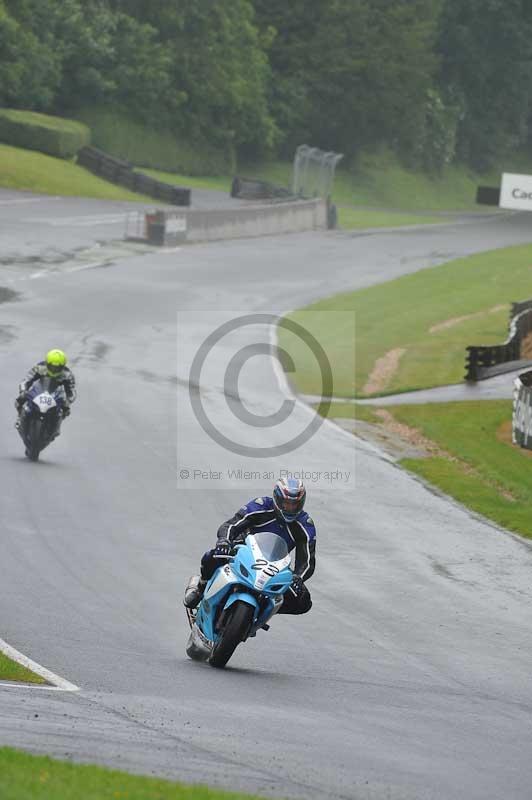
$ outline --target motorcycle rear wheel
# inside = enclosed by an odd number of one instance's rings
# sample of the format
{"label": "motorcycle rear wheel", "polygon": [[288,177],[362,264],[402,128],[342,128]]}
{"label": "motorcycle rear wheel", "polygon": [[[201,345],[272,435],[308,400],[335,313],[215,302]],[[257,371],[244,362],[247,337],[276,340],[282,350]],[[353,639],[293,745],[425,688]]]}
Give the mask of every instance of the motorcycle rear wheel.
{"label": "motorcycle rear wheel", "polygon": [[231,615],[225,626],[220,639],[215,646],[209,660],[210,665],[217,668],[224,668],[234,652],[239,643],[243,641],[247,635],[253,622],[254,610],[251,606],[242,601],[236,601],[233,606]]}

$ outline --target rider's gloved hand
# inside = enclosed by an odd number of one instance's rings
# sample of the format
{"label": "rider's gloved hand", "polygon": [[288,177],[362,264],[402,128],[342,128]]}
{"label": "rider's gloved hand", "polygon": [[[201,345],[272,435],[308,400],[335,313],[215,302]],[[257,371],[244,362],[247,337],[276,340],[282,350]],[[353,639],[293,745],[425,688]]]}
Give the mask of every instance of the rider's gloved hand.
{"label": "rider's gloved hand", "polygon": [[224,539],[219,539],[215,547],[214,552],[214,556],[219,557],[229,557],[232,553],[233,548],[231,544],[228,540]]}
{"label": "rider's gloved hand", "polygon": [[18,412],[20,412],[25,401],[25,394],[22,393],[16,398],[15,403],[15,407]]}
{"label": "rider's gloved hand", "polygon": [[300,596],[304,590],[304,583],[302,579],[298,574],[294,574],[292,580],[291,587],[290,587],[293,592],[296,596]]}
{"label": "rider's gloved hand", "polygon": [[63,418],[65,418],[69,416],[71,412],[69,406],[65,405],[62,410],[62,414]]}

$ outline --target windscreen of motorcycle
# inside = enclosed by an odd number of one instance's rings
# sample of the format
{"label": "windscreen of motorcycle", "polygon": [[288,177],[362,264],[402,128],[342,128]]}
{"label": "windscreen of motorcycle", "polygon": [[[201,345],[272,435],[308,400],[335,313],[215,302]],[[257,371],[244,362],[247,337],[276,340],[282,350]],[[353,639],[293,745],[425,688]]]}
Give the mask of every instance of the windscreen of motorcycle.
{"label": "windscreen of motorcycle", "polygon": [[280,537],[270,532],[265,532],[249,535],[246,539],[246,543],[252,550],[255,560],[253,568],[256,572],[255,585],[259,589],[263,588],[267,581],[274,576],[290,565],[290,558],[286,542]]}
{"label": "windscreen of motorcycle", "polygon": [[289,555],[287,546],[285,540],[277,534],[270,532],[262,532],[249,535],[246,539],[246,543],[249,543],[254,553],[271,562],[275,562],[283,560]]}

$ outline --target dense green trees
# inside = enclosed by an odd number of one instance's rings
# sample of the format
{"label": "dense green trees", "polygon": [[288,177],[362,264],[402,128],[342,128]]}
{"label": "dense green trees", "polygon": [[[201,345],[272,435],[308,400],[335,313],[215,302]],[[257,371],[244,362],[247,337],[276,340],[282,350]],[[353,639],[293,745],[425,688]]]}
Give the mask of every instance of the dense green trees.
{"label": "dense green trees", "polygon": [[326,148],[335,148],[350,155],[368,144],[387,143],[413,157],[422,146],[428,93],[433,84],[437,61],[434,51],[438,4],[429,0],[315,0],[311,3],[301,0],[289,4],[280,0],[256,0],[257,20],[264,29],[273,25],[276,32],[270,56],[274,72],[272,104],[290,148],[303,138]]}
{"label": "dense green trees", "polygon": [[528,142],[532,92],[532,5],[525,0],[445,0],[440,27],[439,51],[441,56],[440,84],[450,104],[454,104],[458,110],[457,135],[457,156],[477,167],[487,166],[500,154]]}
{"label": "dense green trees", "polygon": [[363,148],[384,144],[413,165],[435,170],[457,158],[476,166],[488,166],[508,149],[528,144],[532,93],[532,5],[523,0],[259,0],[0,0],[0,105],[73,115],[81,108],[96,105],[116,109],[141,122],[171,130],[184,140],[252,156],[280,150],[288,154],[303,141],[354,156]]}

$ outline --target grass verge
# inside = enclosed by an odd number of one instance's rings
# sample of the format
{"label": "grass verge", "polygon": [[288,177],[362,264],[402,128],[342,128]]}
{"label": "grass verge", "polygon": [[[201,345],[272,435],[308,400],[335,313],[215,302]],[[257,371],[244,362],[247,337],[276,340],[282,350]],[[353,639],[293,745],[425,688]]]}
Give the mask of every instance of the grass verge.
{"label": "grass verge", "polygon": [[159,779],[134,776],[126,773],[93,766],[78,765],[54,760],[47,757],[34,756],[8,748],[0,748],[0,797],[4,800],[87,800],[190,800],[251,800],[251,796],[224,792],[199,786],[187,786]]}
{"label": "grass verge", "polygon": [[128,191],[96,176],[72,162],[46,155],[42,153],[0,144],[0,186],[10,189],[30,191],[36,193],[56,195],[85,197],[112,200],[154,203],[152,199]]}
{"label": "grass verge", "polygon": [[464,166],[456,165],[444,169],[440,175],[433,175],[406,169],[390,152],[382,151],[375,153],[363,153],[351,169],[340,169],[335,180],[334,198],[337,203],[345,202],[351,204],[369,206],[380,206],[408,211],[419,210],[430,211],[453,210],[480,210],[475,202],[477,186],[483,184],[498,186],[500,182],[500,170],[486,175],[479,175]]}
{"label": "grass verge", "polygon": [[44,679],[16,662],[13,661],[0,652],[0,681],[21,682],[43,685],[47,683]]}
{"label": "grass verge", "polygon": [[[528,245],[493,251],[451,262],[369,288],[335,296],[300,310],[289,316],[310,331],[324,347],[332,364],[335,395],[340,397],[365,396],[401,392],[460,382],[464,375],[466,345],[500,343],[507,337],[509,306],[511,301],[524,299],[532,295],[532,246]],[[316,361],[304,343],[288,338],[287,332],[281,329],[279,333],[280,344],[289,350],[298,368],[292,377],[299,391],[309,394],[321,394],[321,375]],[[394,352],[398,355],[383,382],[372,389],[366,385],[380,358],[381,372],[386,368],[386,359]],[[355,351],[355,357],[345,357],[350,349]]]}
{"label": "grass verge", "polygon": [[229,194],[232,180],[229,176],[215,176],[211,177],[195,176],[190,176],[142,167],[140,171],[156,179],[167,183],[190,188],[208,189],[222,191]]}
{"label": "grass verge", "polygon": [[[408,170],[392,155],[386,152],[374,154],[363,154],[354,167],[337,169],[334,183],[332,200],[340,207],[340,226],[346,228],[375,227],[443,222],[439,217],[426,217],[426,211],[486,211],[475,203],[476,191],[479,184],[498,186],[502,169],[495,169],[487,174],[478,174],[462,166],[449,167],[438,176],[431,176],[424,173]],[[292,179],[292,161],[268,161],[259,163],[242,163],[235,169],[238,175],[260,179],[284,186],[290,186]],[[222,189],[228,192],[233,176],[233,172],[214,177],[204,176],[197,185],[189,175],[167,172],[157,174],[161,179],[201,188]],[[516,153],[513,162],[504,163],[505,171],[532,172],[531,158]],[[191,161],[189,172],[196,174]],[[401,210],[404,214],[403,218],[398,214]],[[416,211],[424,213],[417,216]]]}
{"label": "grass verge", "polygon": [[[529,154],[516,152],[502,164],[488,173],[479,174],[460,164],[445,168],[439,175],[429,175],[422,172],[406,169],[392,153],[383,150],[373,153],[362,153],[354,165],[340,165],[336,172],[333,190],[333,201],[339,205],[361,206],[408,211],[486,211],[485,207],[479,206],[475,202],[477,186],[481,184],[499,186],[502,171],[529,174],[532,170],[532,160]],[[272,161],[267,163],[239,166],[239,174],[255,177],[288,186],[292,177],[292,166],[290,162]]]}
{"label": "grass verge", "polygon": [[338,206],[338,220],[339,228],[344,230],[355,229],[365,229],[369,228],[405,226],[428,224],[443,224],[446,220],[439,217],[425,216],[399,213],[391,211],[383,211],[369,210],[351,207]]}
{"label": "grass verge", "polygon": [[531,452],[513,445],[511,439],[512,401],[483,401],[394,407],[391,411],[397,420],[420,431],[449,454],[452,458],[446,456],[403,460],[402,464],[463,504],[507,529],[532,539],[532,507]]}
{"label": "grass verge", "polygon": [[190,141],[169,128],[147,126],[125,115],[115,108],[93,106],[80,109],[76,116],[90,127],[94,144],[112,155],[124,158],[138,165],[175,173],[188,172],[193,175],[214,175],[234,173],[234,148],[229,142],[226,147],[213,146],[209,142],[196,138]]}
{"label": "grass verge", "polygon": [[[426,457],[401,459],[400,464],[470,509],[503,527],[527,538],[532,538],[532,452],[512,444],[511,432],[512,418],[512,402],[505,400],[461,402],[386,407],[386,416],[391,416],[394,422],[407,427],[395,433],[407,443],[416,444],[427,452]],[[356,418],[379,425],[386,424],[375,412],[375,408],[353,404],[331,404],[328,418]]]}

